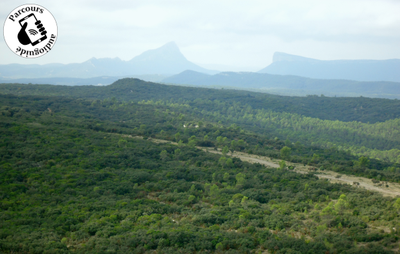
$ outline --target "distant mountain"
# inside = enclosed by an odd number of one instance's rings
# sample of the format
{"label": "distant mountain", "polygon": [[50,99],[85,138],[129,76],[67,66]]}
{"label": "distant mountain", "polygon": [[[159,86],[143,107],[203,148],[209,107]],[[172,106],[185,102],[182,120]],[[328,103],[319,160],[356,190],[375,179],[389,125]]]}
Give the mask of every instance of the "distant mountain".
{"label": "distant mountain", "polygon": [[93,58],[82,63],[64,64],[48,64],[42,65],[34,64],[26,65],[18,64],[0,65],[0,78],[37,78],[58,77],[81,78],[88,78],[102,76],[118,76],[129,75],[129,69],[125,62],[117,58],[112,59],[110,58],[99,59]]}
{"label": "distant mountain", "polygon": [[177,46],[174,42],[170,42],[156,49],[146,51],[140,55],[135,57],[129,61],[124,61],[118,58],[104,58],[100,59],[94,58],[88,60],[82,63],[64,64],[51,64],[39,65],[35,64],[27,65],[16,64],[0,65],[0,78],[43,78],[54,77],[77,78],[88,78],[104,76],[115,76],[144,75],[150,75],[157,74],[167,76],[177,74],[186,70],[192,70],[212,74],[219,72],[217,71],[207,70],[187,60],[182,54]]}
{"label": "distant mountain", "polygon": [[273,57],[273,63],[258,72],[260,73],[264,73],[284,75],[292,75],[320,79],[341,79],[361,81],[385,81],[400,82],[400,59],[380,60],[333,60],[329,61],[319,60],[278,52],[276,52]]}
{"label": "distant mountain", "polygon": [[105,76],[89,78],[70,78],[62,77],[40,78],[28,78],[12,79],[8,79],[0,78],[0,83],[5,83],[36,84],[46,84],[57,85],[76,86],[91,85],[100,86],[109,85],[120,79],[129,77],[130,78],[137,78],[142,80],[154,82],[158,82],[162,80],[168,76],[162,75],[131,75],[129,76],[125,76],[113,77]]}
{"label": "distant mountain", "polygon": [[182,84],[204,86],[209,86],[213,76],[206,74],[197,72],[195,71],[187,70],[175,75],[166,78],[161,81],[165,83]]}
{"label": "distant mountain", "polygon": [[136,71],[130,74],[177,74],[183,71],[187,70],[191,70],[203,73],[214,74],[219,72],[217,71],[208,70],[197,65],[187,60],[184,56],[180,51],[177,45],[173,42],[170,42],[159,48],[153,50],[149,50],[134,58],[128,62],[130,69]]}
{"label": "distant mountain", "polygon": [[383,98],[396,98],[400,99],[400,83],[392,82],[365,82],[346,80],[333,80],[313,79],[296,76],[286,75],[287,76],[262,73],[240,72],[224,72],[213,75],[209,75],[190,71],[185,71],[180,74],[165,78],[162,82],[167,83],[185,85],[234,88],[237,89],[264,92],[285,95],[296,95],[301,96],[315,94],[323,94],[327,96],[339,96],[356,97],[361,96]]}

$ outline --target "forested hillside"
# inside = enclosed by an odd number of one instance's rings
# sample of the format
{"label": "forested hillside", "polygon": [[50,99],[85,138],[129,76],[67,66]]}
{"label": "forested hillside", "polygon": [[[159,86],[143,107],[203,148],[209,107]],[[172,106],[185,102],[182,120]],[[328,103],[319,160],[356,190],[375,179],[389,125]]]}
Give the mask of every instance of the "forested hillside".
{"label": "forested hillside", "polygon": [[104,99],[114,97],[121,101],[161,100],[166,101],[172,100],[176,102],[194,101],[197,99],[202,100],[219,101],[231,104],[236,103],[252,107],[254,109],[269,109],[276,112],[281,112],[294,113],[302,115],[325,120],[356,121],[367,123],[383,122],[395,118],[400,118],[400,100],[378,99],[359,97],[355,98],[331,97],[318,96],[296,97],[282,96],[251,92],[243,91],[210,89],[165,85],[134,79],[120,79],[111,85],[103,87],[85,86],[70,87],[66,86],[40,85],[14,84],[0,84],[0,94],[68,96],[75,97],[93,99]]}
{"label": "forested hillside", "polygon": [[95,99],[115,98],[116,100],[129,101],[144,101],[151,104],[160,104],[173,105],[180,112],[186,114],[192,114],[210,121],[220,121],[228,125],[234,123],[248,130],[262,134],[268,133],[270,138],[288,139],[292,143],[300,142],[305,145],[315,145],[328,148],[335,147],[359,156],[366,156],[392,162],[400,162],[400,129],[399,125],[400,107],[400,101],[396,100],[361,98],[338,98],[311,96],[307,97],[287,97],[239,91],[196,88],[169,86],[146,82],[135,79],[124,79],[106,87],[75,87],[4,84],[0,85],[0,92],[21,95],[56,95]]}
{"label": "forested hillside", "polygon": [[[80,98],[0,95],[0,157],[0,250],[4,253],[150,253],[156,251],[162,253],[207,253],[212,252],[249,253],[267,250],[271,253],[392,253],[398,249],[400,226],[400,199],[386,198],[366,190],[319,180],[311,174],[301,175],[284,168],[278,169],[267,168],[258,164],[250,164],[228,156],[236,151],[261,154],[330,169],[383,179],[400,181],[399,165],[350,155],[346,152],[279,140],[267,133],[261,134],[231,123],[217,122],[202,115],[189,104],[122,101],[115,98],[88,100]],[[195,145],[224,148],[222,156],[196,150]],[[156,144],[147,140],[148,136],[177,141],[180,145]],[[126,135],[145,137],[143,139],[131,138]]]}

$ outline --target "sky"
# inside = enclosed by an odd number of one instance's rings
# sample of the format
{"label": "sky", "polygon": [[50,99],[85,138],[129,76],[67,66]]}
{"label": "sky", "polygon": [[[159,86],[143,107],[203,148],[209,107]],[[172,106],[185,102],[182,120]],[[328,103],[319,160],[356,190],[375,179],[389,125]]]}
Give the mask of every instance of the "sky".
{"label": "sky", "polygon": [[[41,5],[52,13],[58,23],[58,40],[50,53],[35,59],[24,59],[11,52],[5,43],[4,38],[0,41],[0,64],[12,64],[80,63],[92,58],[113,58],[118,57],[123,60],[129,60],[147,50],[157,48],[171,41],[175,42],[187,59],[203,67],[227,71],[257,71],[271,64],[273,53],[277,51],[323,60],[352,59],[400,59],[400,0],[282,0],[278,1],[262,0],[125,0],[112,1],[78,0],[42,0],[33,2]],[[3,23],[11,11],[20,5],[31,3],[18,0],[1,0],[0,19]],[[0,31],[3,37],[3,25]]]}

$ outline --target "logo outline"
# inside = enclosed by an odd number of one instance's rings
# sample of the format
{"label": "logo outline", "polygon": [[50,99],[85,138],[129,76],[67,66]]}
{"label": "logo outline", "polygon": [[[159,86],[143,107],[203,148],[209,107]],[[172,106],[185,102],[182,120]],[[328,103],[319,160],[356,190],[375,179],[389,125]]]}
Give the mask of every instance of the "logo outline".
{"label": "logo outline", "polygon": [[47,54],[54,46],[58,37],[58,24],[51,12],[43,6],[36,4],[25,4],[17,7],[8,14],[4,23],[3,33],[4,39],[9,49],[19,56],[25,58],[36,58]]}

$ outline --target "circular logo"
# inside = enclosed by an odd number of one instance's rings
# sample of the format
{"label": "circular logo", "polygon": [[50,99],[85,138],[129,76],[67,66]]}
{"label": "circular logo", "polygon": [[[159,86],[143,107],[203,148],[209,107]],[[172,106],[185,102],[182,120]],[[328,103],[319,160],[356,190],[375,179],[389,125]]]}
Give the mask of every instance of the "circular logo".
{"label": "circular logo", "polygon": [[39,5],[33,4],[26,4],[16,8],[8,15],[4,25],[4,36],[7,46],[16,54],[25,58],[36,58],[44,55],[52,49],[57,39],[57,24],[52,14],[45,8]]}

